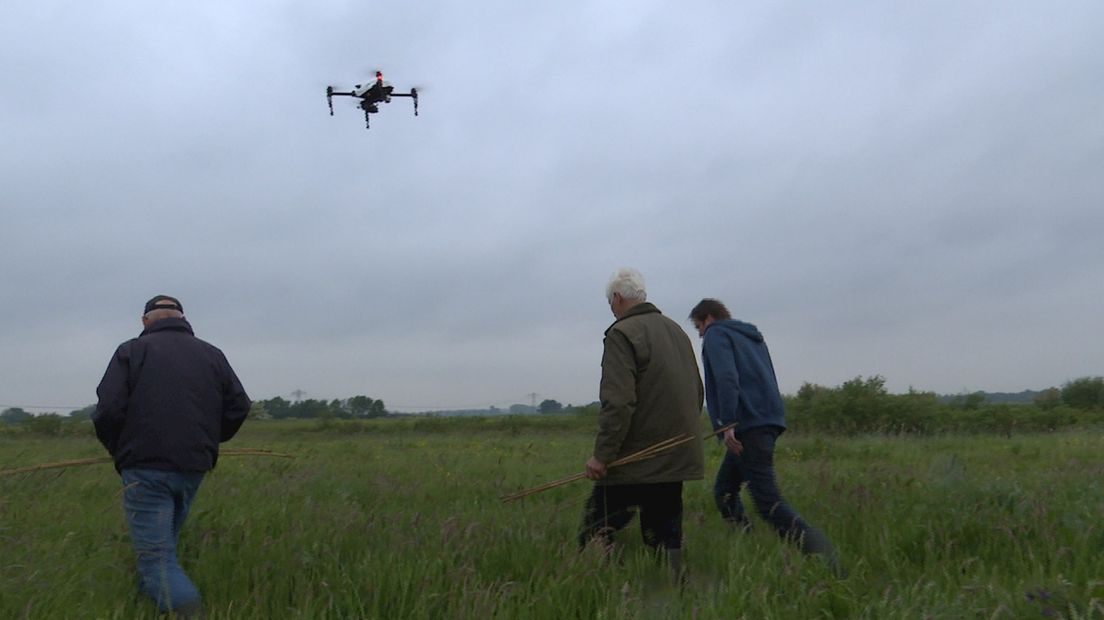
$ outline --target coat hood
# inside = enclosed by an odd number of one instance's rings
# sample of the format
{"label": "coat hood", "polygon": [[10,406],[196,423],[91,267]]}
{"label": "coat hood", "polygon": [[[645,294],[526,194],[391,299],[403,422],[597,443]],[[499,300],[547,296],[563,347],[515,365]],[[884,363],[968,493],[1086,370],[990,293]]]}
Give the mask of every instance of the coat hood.
{"label": "coat hood", "polygon": [[764,337],[755,325],[746,322],[730,319],[728,320],[718,320],[713,322],[707,329],[720,329],[724,331],[741,335],[755,342],[764,342]]}

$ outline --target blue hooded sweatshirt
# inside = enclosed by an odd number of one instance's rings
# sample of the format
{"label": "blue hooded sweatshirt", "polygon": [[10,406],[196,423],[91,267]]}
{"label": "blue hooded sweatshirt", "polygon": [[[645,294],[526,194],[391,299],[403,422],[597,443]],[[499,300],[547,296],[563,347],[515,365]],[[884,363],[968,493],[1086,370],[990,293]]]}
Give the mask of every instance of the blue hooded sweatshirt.
{"label": "blue hooded sweatshirt", "polygon": [[736,320],[716,320],[707,327],[703,335],[702,354],[705,379],[704,383],[707,407],[714,429],[736,422],[738,434],[761,426],[774,426],[785,429],[784,408],[771,358],[763,336],[755,325]]}

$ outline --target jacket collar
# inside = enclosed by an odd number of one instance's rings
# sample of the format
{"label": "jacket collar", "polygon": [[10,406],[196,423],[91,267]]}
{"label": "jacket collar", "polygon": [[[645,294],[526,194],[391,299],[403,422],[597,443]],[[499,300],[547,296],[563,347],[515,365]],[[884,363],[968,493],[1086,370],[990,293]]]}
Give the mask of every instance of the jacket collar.
{"label": "jacket collar", "polygon": [[621,317],[615,320],[606,331],[607,334],[617,323],[634,316],[652,313],[657,313],[661,314],[660,310],[652,304],[648,302],[643,302],[632,307]]}
{"label": "jacket collar", "polygon": [[180,318],[165,318],[156,321],[146,326],[141,335],[147,335],[155,332],[166,331],[179,331],[194,335],[194,331],[186,319]]}

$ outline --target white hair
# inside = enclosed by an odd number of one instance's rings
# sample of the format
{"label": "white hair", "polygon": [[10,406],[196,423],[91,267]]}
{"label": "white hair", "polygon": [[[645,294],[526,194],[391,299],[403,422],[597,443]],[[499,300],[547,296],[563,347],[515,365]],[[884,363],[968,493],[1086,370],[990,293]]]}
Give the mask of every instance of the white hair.
{"label": "white hair", "polygon": [[615,293],[620,294],[624,299],[642,302],[646,301],[646,289],[644,279],[640,272],[631,268],[619,268],[611,277],[606,289],[607,300],[611,300]]}

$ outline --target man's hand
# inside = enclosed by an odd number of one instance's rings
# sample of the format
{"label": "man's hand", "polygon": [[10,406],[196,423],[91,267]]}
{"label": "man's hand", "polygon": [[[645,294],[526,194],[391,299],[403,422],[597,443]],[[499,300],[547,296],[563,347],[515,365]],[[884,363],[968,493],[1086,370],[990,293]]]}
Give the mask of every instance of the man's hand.
{"label": "man's hand", "polygon": [[593,480],[598,480],[606,476],[607,470],[606,465],[593,456],[588,459],[585,465],[585,474],[588,479]]}
{"label": "man's hand", "polygon": [[731,453],[738,456],[742,453],[743,449],[742,443],[735,437],[735,428],[730,428],[724,432],[723,437],[724,444]]}

